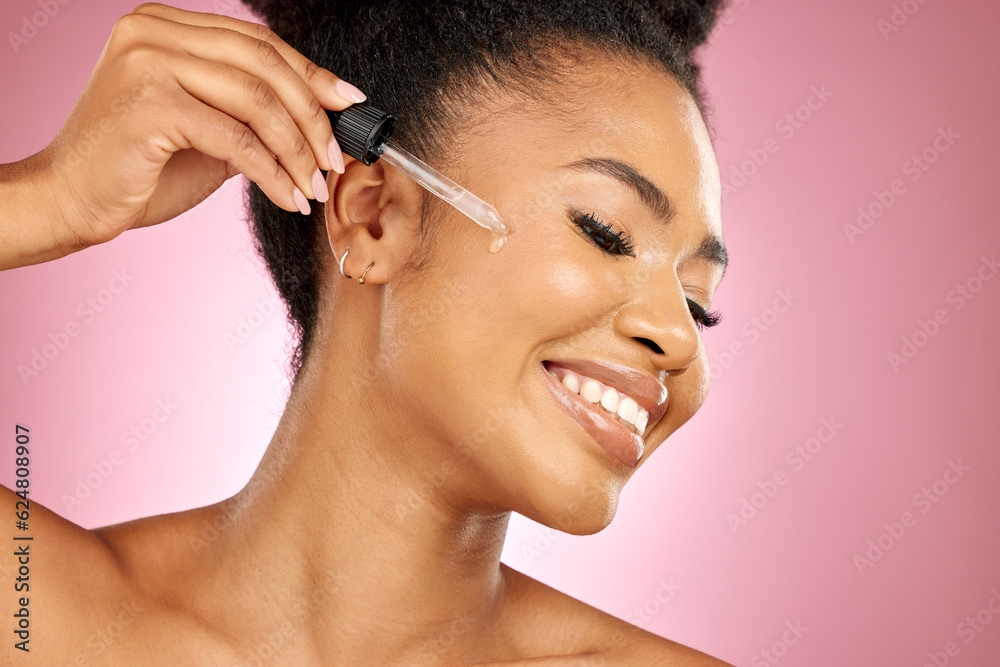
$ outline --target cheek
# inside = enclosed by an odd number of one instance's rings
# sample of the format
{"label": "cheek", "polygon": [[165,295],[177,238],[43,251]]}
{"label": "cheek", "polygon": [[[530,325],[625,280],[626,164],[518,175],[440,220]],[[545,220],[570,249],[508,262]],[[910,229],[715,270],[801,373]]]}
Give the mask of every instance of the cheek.
{"label": "cheek", "polygon": [[518,387],[524,350],[520,338],[525,324],[512,312],[512,306],[525,298],[501,260],[508,247],[496,256],[488,253],[488,233],[470,224],[469,242],[453,237],[446,250],[432,252],[425,268],[415,272],[388,294],[379,329],[379,348],[385,351],[385,385],[394,395],[389,399],[405,411],[413,426],[452,444],[467,442],[471,438],[483,443],[510,422],[509,407]]}
{"label": "cheek", "polygon": [[699,355],[683,374],[667,380],[666,385],[670,396],[667,413],[662,421],[666,425],[661,436],[666,437],[685,423],[699,410],[707,397],[711,382],[709,361],[703,344]]}
{"label": "cheek", "polygon": [[690,394],[689,405],[689,412],[693,415],[702,405],[707,397],[711,382],[710,365],[705,347],[702,345],[698,356],[694,363],[689,367],[685,374],[691,376],[688,381]]}
{"label": "cheek", "polygon": [[[445,248],[434,248],[425,267],[391,291],[380,322],[379,347],[386,352],[385,384],[398,394],[394,401],[409,406],[414,419],[449,439],[460,439],[480,428],[493,411],[527,409],[539,388],[538,362],[559,353],[586,354],[594,345],[573,340],[609,326],[624,288],[614,264],[570,230],[536,220],[522,226],[500,253],[489,254],[486,242],[489,233],[469,223],[457,228]],[[519,420],[501,419],[509,425]]]}
{"label": "cheek", "polygon": [[[510,286],[517,292],[511,292],[510,316],[522,321],[527,345],[538,345],[550,341],[572,341],[574,336],[610,326],[610,318],[620,303],[624,287],[612,263],[584,245],[585,240],[574,238],[571,233],[559,229],[562,243],[542,242],[527,268],[520,271],[518,280]],[[574,351],[586,353],[586,347]]]}

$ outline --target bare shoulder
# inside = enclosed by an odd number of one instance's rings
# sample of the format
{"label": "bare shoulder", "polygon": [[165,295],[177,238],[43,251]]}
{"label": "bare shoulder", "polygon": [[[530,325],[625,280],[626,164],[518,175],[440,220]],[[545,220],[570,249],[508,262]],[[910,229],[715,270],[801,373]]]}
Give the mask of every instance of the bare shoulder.
{"label": "bare shoulder", "polygon": [[[44,665],[53,659],[66,658],[59,646],[85,645],[89,629],[85,620],[100,617],[106,610],[107,596],[120,589],[120,580],[116,575],[114,555],[98,536],[58,515],[35,501],[23,498],[8,488],[0,486],[0,503],[9,517],[17,512],[26,519],[26,529],[19,530],[12,541],[14,555],[0,560],[4,581],[13,581],[13,586],[4,585],[0,601],[0,614],[6,619],[15,618],[17,642],[4,641],[0,646],[0,661],[4,664],[25,664],[28,657]],[[54,636],[47,628],[60,628],[58,636]]]}
{"label": "bare shoulder", "polygon": [[[131,578],[118,552],[99,530],[87,530],[31,499],[27,504],[28,529],[16,536],[30,539],[12,540],[14,556],[0,558],[0,575],[13,585],[4,585],[0,600],[0,616],[13,621],[15,627],[5,626],[4,633],[15,630],[16,640],[0,642],[0,664],[57,665],[148,664],[171,653],[177,627],[192,625],[189,620],[150,597]],[[24,499],[8,488],[0,486],[0,508],[21,511],[25,509]]]}
{"label": "bare shoulder", "polygon": [[[511,594],[517,599],[515,617],[511,622],[513,631],[532,644],[532,653],[551,656],[552,664],[580,665],[603,664],[674,667],[733,667],[727,663],[702,652],[656,635],[565,594],[502,564]],[[540,665],[549,663],[528,660],[525,665]]]}

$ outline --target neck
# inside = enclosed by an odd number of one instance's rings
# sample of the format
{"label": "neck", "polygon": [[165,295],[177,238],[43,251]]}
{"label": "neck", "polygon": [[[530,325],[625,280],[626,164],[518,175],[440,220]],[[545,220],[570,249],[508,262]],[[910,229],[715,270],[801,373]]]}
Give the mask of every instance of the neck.
{"label": "neck", "polygon": [[235,530],[226,530],[215,549],[217,563],[237,563],[248,606],[256,612],[264,598],[269,609],[290,610],[302,603],[308,612],[302,623],[316,629],[309,640],[311,653],[342,664],[387,664],[406,655],[456,656],[483,642],[486,629],[495,625],[507,589],[500,558],[510,513],[477,509],[461,501],[470,482],[454,451],[406,420],[396,398],[378,376],[377,353],[358,342],[372,339],[345,332],[339,342],[335,332],[315,341],[264,458],[247,487],[223,504]]}

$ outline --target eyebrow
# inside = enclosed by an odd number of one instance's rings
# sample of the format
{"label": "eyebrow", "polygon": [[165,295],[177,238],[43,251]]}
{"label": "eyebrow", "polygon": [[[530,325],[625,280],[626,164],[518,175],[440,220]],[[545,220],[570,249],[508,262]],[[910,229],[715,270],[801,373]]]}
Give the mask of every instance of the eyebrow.
{"label": "eyebrow", "polygon": [[[594,171],[603,175],[612,177],[633,190],[647,207],[666,224],[670,223],[676,214],[676,210],[666,193],[628,164],[612,158],[585,158],[560,166],[564,168]],[[728,263],[728,252],[720,237],[713,233],[708,233],[693,256],[710,261],[721,266],[724,273]]]}

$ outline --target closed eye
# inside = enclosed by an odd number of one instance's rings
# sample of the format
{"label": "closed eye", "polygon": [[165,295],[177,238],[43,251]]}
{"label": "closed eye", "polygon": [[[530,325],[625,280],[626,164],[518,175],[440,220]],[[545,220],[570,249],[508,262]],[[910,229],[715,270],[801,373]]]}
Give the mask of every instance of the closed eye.
{"label": "closed eye", "polygon": [[[572,217],[574,221],[591,242],[609,255],[634,257],[634,244],[630,236],[625,232],[618,232],[598,219],[592,214],[574,212]],[[722,321],[722,313],[716,310],[707,311],[695,301],[687,299],[688,306],[698,328],[702,330],[716,326]]]}
{"label": "closed eye", "polygon": [[687,299],[689,308],[698,328],[703,330],[715,326],[721,322],[723,317],[722,313],[716,310],[711,311],[707,311],[693,300]]}
{"label": "closed eye", "polygon": [[634,244],[628,232],[619,232],[599,220],[592,214],[574,212],[572,216],[574,221],[582,231],[586,237],[598,247],[609,255],[634,257]]}

